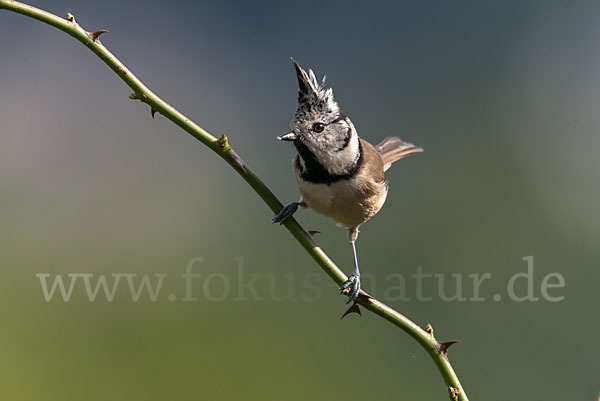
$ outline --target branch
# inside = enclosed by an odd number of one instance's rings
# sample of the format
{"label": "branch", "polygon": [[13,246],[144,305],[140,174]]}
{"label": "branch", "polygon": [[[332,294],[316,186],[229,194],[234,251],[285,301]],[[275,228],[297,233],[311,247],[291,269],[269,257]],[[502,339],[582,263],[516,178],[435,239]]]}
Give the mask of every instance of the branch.
{"label": "branch", "polygon": [[[70,35],[85,45],[116,73],[134,92],[130,97],[149,105],[153,117],[156,112],[161,114],[205,145],[222,158],[246,181],[263,200],[273,213],[279,212],[283,205],[269,189],[252,171],[235,152],[224,135],[217,139],[178,111],[150,90],[120,61],[100,43],[99,36],[107,30],[87,32],[76,22],[74,16],[69,13],[65,19],[23,3],[9,0],[0,0],[0,8],[22,14],[53,26]],[[385,319],[401,329],[417,341],[431,357],[438,368],[449,390],[451,400],[468,401],[467,396],[458,379],[447,357],[447,350],[456,341],[438,342],[435,338],[430,325],[423,329],[406,317],[378,300],[361,291],[356,303]],[[310,233],[306,231],[293,218],[285,221],[284,226],[328,275],[340,286],[346,281],[347,277],[314,241]]]}

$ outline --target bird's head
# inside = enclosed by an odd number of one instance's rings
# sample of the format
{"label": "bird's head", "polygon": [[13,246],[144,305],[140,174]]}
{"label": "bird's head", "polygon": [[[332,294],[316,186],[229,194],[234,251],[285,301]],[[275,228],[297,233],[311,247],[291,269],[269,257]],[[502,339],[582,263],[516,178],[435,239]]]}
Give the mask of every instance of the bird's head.
{"label": "bird's head", "polygon": [[310,151],[318,156],[332,155],[346,147],[351,138],[354,128],[350,120],[343,114],[334,98],[332,88],[324,88],[325,78],[319,84],[313,71],[309,69],[308,74],[296,61],[292,60],[297,76],[299,88],[298,95],[298,104],[294,116],[290,122],[291,131],[287,134],[279,137],[280,140],[286,140],[304,144]]}

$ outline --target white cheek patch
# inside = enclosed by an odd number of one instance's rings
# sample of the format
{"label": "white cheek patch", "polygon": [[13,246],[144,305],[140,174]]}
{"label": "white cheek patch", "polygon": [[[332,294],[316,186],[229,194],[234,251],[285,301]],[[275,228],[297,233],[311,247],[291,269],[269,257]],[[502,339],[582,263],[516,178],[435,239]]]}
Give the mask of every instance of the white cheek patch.
{"label": "white cheek patch", "polygon": [[351,122],[350,123],[350,140],[347,146],[341,150],[320,150],[314,151],[315,155],[322,166],[324,166],[331,174],[338,175],[347,173],[355,164],[359,155],[359,140],[355,130]]}
{"label": "white cheek patch", "polygon": [[339,151],[335,151],[328,154],[330,158],[329,162],[326,165],[332,174],[343,174],[353,167],[358,157],[359,149],[359,144],[358,137],[352,130],[349,144],[343,149]]}

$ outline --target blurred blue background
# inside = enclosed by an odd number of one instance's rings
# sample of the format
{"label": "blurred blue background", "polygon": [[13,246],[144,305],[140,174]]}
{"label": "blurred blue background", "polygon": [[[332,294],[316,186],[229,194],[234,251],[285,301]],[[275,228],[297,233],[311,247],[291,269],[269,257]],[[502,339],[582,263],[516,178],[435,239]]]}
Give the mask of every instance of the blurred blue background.
{"label": "blurred blue background", "polygon": [[[295,107],[297,86],[290,55],[328,80],[343,110],[351,117],[362,137],[373,143],[391,134],[424,147],[425,152],[399,162],[386,174],[392,189],[380,214],[364,226],[357,245],[367,289],[423,326],[431,322],[439,339],[462,339],[449,354],[471,400],[597,399],[599,378],[597,297],[600,178],[597,159],[600,121],[600,3],[585,1],[482,1],[364,2],[208,1],[169,3],[154,1],[36,1],[34,5],[61,16],[70,11],[86,30],[109,29],[101,41],[153,90],[214,135],[227,134],[233,147],[285,204],[299,197],[291,169],[292,147],[274,138],[285,132]],[[229,166],[159,114],[153,121],[147,106],[128,99],[131,90],[83,46],[59,30],[5,10],[0,13],[0,299],[1,329],[0,399],[15,400],[329,400],[342,397],[373,400],[407,399],[420,400],[447,399],[447,390],[431,360],[410,337],[370,313],[338,320],[345,307],[332,284],[284,229],[270,224],[271,212]],[[167,274],[155,302],[145,293],[134,303],[124,277],[111,303],[101,294],[91,303],[80,278],[67,303],[57,295],[46,303],[38,274],[48,274],[48,286],[57,275],[86,274],[102,275],[125,274],[150,275]],[[307,229],[322,231],[316,240],[345,271],[351,271],[351,256],[344,232],[327,219],[305,210],[296,216]],[[533,287],[537,302],[516,302],[507,296],[507,282],[516,274],[526,272],[528,256],[534,256]],[[437,278],[426,279],[423,291],[432,301],[418,301],[413,276],[420,266],[426,274],[442,274],[447,295],[456,293],[455,274],[461,275],[464,301],[442,301]],[[549,289],[549,295],[565,299],[552,303],[541,296],[542,279],[553,272],[563,276],[565,287]],[[193,258],[204,258],[194,264],[193,301],[182,302],[186,289],[182,275]],[[482,301],[474,301],[471,274],[492,275],[481,286]],[[397,272],[406,278],[406,299],[391,296]],[[527,283],[519,278],[514,291],[524,295]]]}

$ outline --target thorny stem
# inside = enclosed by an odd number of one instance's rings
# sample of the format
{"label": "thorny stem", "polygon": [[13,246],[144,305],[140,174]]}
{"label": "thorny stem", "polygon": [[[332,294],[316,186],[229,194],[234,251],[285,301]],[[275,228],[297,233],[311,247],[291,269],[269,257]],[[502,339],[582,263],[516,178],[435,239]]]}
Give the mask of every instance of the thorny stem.
{"label": "thorny stem", "polygon": [[[0,0],[0,8],[22,14],[53,26],[72,36],[86,46],[108,65],[134,92],[130,97],[150,105],[153,117],[155,112],[160,113],[204,144],[221,157],[252,187],[274,213],[279,212],[283,205],[269,189],[249,168],[231,148],[226,137],[216,138],[190,120],[151,91],[120,61],[97,39],[105,31],[87,32],[76,22],[74,16],[69,13],[65,19],[23,3],[9,0]],[[433,359],[448,387],[451,400],[468,401],[467,396],[458,379],[446,355],[449,343],[440,343],[433,337],[433,330],[430,325],[424,330],[409,319],[390,307],[362,291],[356,302],[367,309],[385,319],[401,329],[417,341]],[[339,285],[346,281],[347,277],[315,242],[309,234],[292,218],[284,223],[286,228],[328,275]]]}

